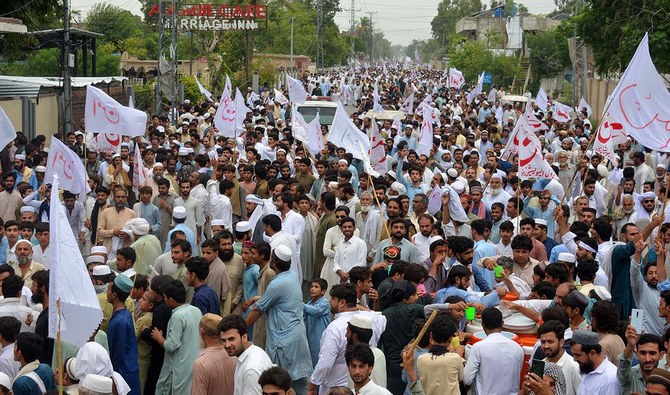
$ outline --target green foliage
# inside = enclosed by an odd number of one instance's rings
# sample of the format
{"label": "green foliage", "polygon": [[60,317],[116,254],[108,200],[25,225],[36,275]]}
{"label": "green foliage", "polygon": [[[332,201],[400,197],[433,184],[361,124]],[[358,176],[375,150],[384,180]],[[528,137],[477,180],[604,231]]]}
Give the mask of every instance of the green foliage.
{"label": "green foliage", "polygon": [[463,17],[478,13],[484,9],[481,0],[442,0],[438,6],[438,12],[431,22],[431,27],[433,35],[443,46],[448,45],[447,37],[455,31],[456,22]]}
{"label": "green foliage", "polygon": [[562,31],[558,29],[553,29],[545,32],[539,32],[527,35],[527,45],[530,51],[529,60],[532,67],[532,76],[533,80],[539,80],[555,76],[562,73],[571,64],[568,51],[567,40]]}
{"label": "green foliage", "polygon": [[129,37],[120,42],[120,51],[127,51],[130,56],[134,56],[140,59],[147,59],[147,53],[148,53],[144,37]]}
{"label": "green foliage", "polygon": [[21,1],[13,0],[0,1],[0,15],[7,17],[16,18],[24,22],[29,31],[41,30],[49,28],[55,28],[62,25],[62,0],[25,0]]}
{"label": "green foliage", "polygon": [[135,106],[139,109],[143,108],[147,105],[153,106],[154,101],[155,97],[155,85],[151,83],[148,83],[143,85],[135,85]]}
{"label": "green foliage", "polygon": [[56,77],[60,75],[60,70],[59,51],[55,48],[46,49],[37,51],[30,54],[20,75],[27,76],[35,76]]}
{"label": "green foliage", "polygon": [[619,72],[625,70],[645,32],[649,32],[649,47],[652,58],[659,72],[666,73],[670,72],[670,57],[666,54],[670,53],[670,20],[667,13],[668,5],[667,0],[647,0],[643,2],[633,2],[622,0],[586,0],[585,6],[575,18],[578,34],[592,49],[597,72],[603,74]]}
{"label": "green foliage", "polygon": [[104,44],[102,45],[98,45],[97,58],[97,68],[96,72],[98,76],[116,76],[121,75],[120,62],[120,54],[114,52],[114,46],[111,44]]}
{"label": "green foliage", "polygon": [[485,46],[482,42],[475,42],[454,46],[449,52],[449,65],[462,71],[467,82],[476,82],[479,75],[485,71],[491,73],[493,78],[493,85],[499,85],[510,86],[516,77],[517,83],[522,76],[522,70],[520,62],[518,58],[509,56],[496,56],[490,51]]}
{"label": "green foliage", "polygon": [[183,76],[178,80],[183,83],[184,89],[184,99],[187,99],[193,102],[201,102],[205,100],[205,97],[201,94],[193,76]]}
{"label": "green foliage", "polygon": [[134,15],[129,11],[107,3],[96,3],[87,15],[87,24],[88,30],[100,33],[106,36],[102,39],[113,44],[119,50],[123,41],[131,37],[137,37],[142,38],[142,34],[144,25],[140,17]]}

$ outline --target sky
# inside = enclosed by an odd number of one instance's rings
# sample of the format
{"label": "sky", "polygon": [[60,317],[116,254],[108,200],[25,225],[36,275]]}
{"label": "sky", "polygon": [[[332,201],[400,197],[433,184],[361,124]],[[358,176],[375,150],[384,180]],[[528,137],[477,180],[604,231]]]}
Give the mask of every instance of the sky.
{"label": "sky", "polygon": [[[394,45],[408,45],[414,40],[424,40],[431,37],[431,28],[430,23],[437,12],[437,7],[441,0],[423,0],[417,1],[415,6],[408,7],[407,0],[355,0],[356,20],[364,16],[370,16],[371,12],[375,29],[381,29],[384,33],[386,38]],[[555,9],[554,0],[528,0],[520,2],[528,7],[530,13],[537,14],[547,14]],[[351,0],[340,0],[340,7],[344,10],[337,14],[335,20],[341,30],[350,30],[350,18]],[[129,10],[137,15],[141,14],[141,6],[138,0],[107,0],[106,2]],[[103,0],[71,0],[72,8],[82,11],[83,16],[98,2]],[[191,3],[198,3],[198,0],[192,0]],[[484,0],[483,3],[491,3],[487,0]]]}

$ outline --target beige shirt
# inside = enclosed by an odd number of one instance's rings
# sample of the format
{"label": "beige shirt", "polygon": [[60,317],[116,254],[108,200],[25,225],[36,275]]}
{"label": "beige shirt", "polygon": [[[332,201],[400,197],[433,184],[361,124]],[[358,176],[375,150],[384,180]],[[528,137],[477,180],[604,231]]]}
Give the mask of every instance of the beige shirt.
{"label": "beige shirt", "polygon": [[31,261],[28,271],[24,275],[22,271],[18,262],[11,262],[11,266],[14,270],[16,274],[22,277],[24,281],[24,286],[31,289],[32,281],[32,275],[36,272],[47,268],[43,265],[34,261]]}
{"label": "beige shirt", "polygon": [[6,190],[1,192],[0,193],[0,216],[5,222],[12,220],[16,220],[16,212],[23,204],[23,200],[20,194],[17,190],[13,190],[10,194]]}
{"label": "beige shirt", "polygon": [[[260,301],[270,282],[276,277],[276,273],[270,268],[269,263],[259,270],[259,275],[256,299]],[[253,340],[254,344],[264,349],[265,349],[266,339],[266,314],[261,314],[261,315],[254,325]]]}
{"label": "beige shirt", "polygon": [[223,348],[222,346],[206,347],[194,362],[191,395],[208,395],[231,394],[234,392],[234,378],[237,361],[237,357],[230,357]]}
{"label": "beige shirt", "polygon": [[[98,229],[96,237],[97,239],[97,244],[102,243],[109,253],[112,245],[113,230],[117,229],[122,229],[127,221],[137,217],[136,213],[127,207],[118,212],[115,207],[109,207],[102,212],[98,224]],[[131,245],[132,240],[129,238],[123,243],[123,247],[127,247]]]}
{"label": "beige shirt", "polygon": [[209,266],[209,273],[205,281],[208,286],[213,289],[218,296],[219,297],[221,306],[224,306],[224,302],[226,301],[230,287],[230,279],[225,264],[217,257]]}
{"label": "beige shirt", "polygon": [[[246,266],[243,264],[241,256],[235,253],[233,257],[229,262],[224,262],[227,270],[230,285],[228,295],[226,299],[222,316],[225,316],[235,311],[239,311],[239,309],[243,295],[242,277]],[[235,310],[231,309],[233,304],[236,306]]]}

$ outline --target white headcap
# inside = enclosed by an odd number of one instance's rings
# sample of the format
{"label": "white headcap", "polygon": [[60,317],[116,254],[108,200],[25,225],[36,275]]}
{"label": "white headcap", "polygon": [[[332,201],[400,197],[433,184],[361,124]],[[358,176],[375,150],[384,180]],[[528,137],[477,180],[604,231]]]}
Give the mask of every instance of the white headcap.
{"label": "white headcap", "polygon": [[247,221],[241,221],[236,224],[235,229],[238,232],[248,232],[251,228],[250,223]]}
{"label": "white headcap", "polygon": [[284,245],[281,245],[274,249],[274,254],[280,259],[284,261],[290,261],[292,257],[293,253],[289,247]]}
{"label": "white headcap", "polygon": [[86,258],[86,265],[94,263],[103,264],[105,263],[104,257],[103,257],[99,255],[92,255]]}
{"label": "white headcap", "polygon": [[26,160],[26,156],[23,154],[16,154],[14,158],[16,160],[21,160],[25,161]]}
{"label": "white headcap", "polygon": [[403,194],[407,192],[407,190],[405,186],[399,182],[395,181],[397,182],[393,182],[391,186],[391,189],[401,194]]}
{"label": "white headcap", "polygon": [[99,375],[93,374],[87,374],[81,382],[80,387],[96,393],[105,394],[111,394],[113,386],[113,379]]}
{"label": "white headcap", "polygon": [[35,171],[41,173],[45,173],[46,171],[46,167],[44,166],[36,166],[35,169]]}
{"label": "white headcap", "polygon": [[178,219],[182,219],[186,218],[186,210],[184,206],[178,206],[173,209],[173,218]]}
{"label": "white headcap", "polygon": [[179,147],[178,155],[181,156],[188,156],[189,153],[187,148],[185,147],[181,147],[180,149]]}
{"label": "white headcap", "polygon": [[543,219],[539,218],[534,220],[536,225],[548,226],[547,225],[547,221]]}
{"label": "white headcap", "polygon": [[111,274],[111,270],[109,266],[102,264],[104,265],[99,265],[93,268],[92,276],[102,276],[106,275]]}
{"label": "white headcap", "polygon": [[6,373],[2,372],[0,372],[0,385],[1,385],[6,388],[11,390],[12,386],[12,382],[8,375]]}
{"label": "white headcap", "polygon": [[20,208],[20,213],[28,212],[35,213],[36,213],[36,211],[34,207],[30,206],[24,206]]}
{"label": "white headcap", "polygon": [[363,329],[372,329],[372,319],[367,316],[363,314],[359,313],[360,314],[354,314],[349,321],[349,324],[355,327]]}
{"label": "white headcap", "polygon": [[447,175],[452,178],[457,178],[459,174],[458,175],[458,171],[455,168],[451,168],[447,170]]}
{"label": "white headcap", "polygon": [[91,254],[100,253],[98,254],[103,254],[107,255],[107,249],[103,246],[94,246],[92,247],[91,248]]}
{"label": "white headcap", "polygon": [[558,261],[573,263],[576,261],[576,256],[570,253],[559,253],[557,260]]}

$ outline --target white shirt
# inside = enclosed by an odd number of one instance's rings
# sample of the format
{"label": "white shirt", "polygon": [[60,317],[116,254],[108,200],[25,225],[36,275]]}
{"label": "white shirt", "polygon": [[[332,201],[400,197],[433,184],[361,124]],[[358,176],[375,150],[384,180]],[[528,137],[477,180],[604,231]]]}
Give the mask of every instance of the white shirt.
{"label": "white shirt", "polygon": [[[278,246],[283,245],[289,247],[293,253],[291,260],[291,269],[298,277],[302,284],[302,268],[300,260],[298,254],[299,248],[293,235],[289,234],[283,230],[281,230],[270,237],[268,242],[270,245],[272,250],[276,249]],[[304,222],[304,218],[298,214],[303,222]]]}
{"label": "white shirt", "polygon": [[475,344],[472,348],[465,367],[463,380],[466,385],[474,385],[478,394],[497,395],[518,395],[520,386],[520,377],[524,356],[524,352],[519,344],[505,337],[500,333],[491,333],[487,338]]}
{"label": "white shirt", "polygon": [[11,381],[13,381],[18,373],[21,367],[20,363],[14,360],[13,354],[15,343],[10,343],[0,351],[0,372],[4,373],[8,375]]}
{"label": "white shirt", "polygon": [[333,264],[333,270],[337,273],[338,269],[348,273],[355,266],[367,266],[366,256],[367,258],[367,244],[360,238],[354,235],[348,240],[343,240],[337,245]]}
{"label": "white shirt", "polygon": [[262,389],[258,382],[261,373],[274,365],[264,350],[259,347],[252,344],[238,358],[235,370],[234,379],[235,384],[234,395],[262,395]]}
{"label": "white shirt", "polygon": [[219,185],[215,180],[210,180],[207,187],[209,194],[209,206],[211,209],[211,218],[225,221],[223,227],[232,232],[234,231],[233,226],[233,220],[232,205],[229,197],[219,193],[218,186]]}
{"label": "white shirt", "polygon": [[[556,364],[561,368],[565,377],[566,383],[566,395],[576,395],[580,384],[582,379],[580,372],[578,363],[568,353],[564,351],[563,354]],[[545,357],[545,361],[547,360]]]}
{"label": "white shirt", "polygon": [[506,245],[503,244],[502,240],[497,244],[495,246],[496,255],[501,256],[512,257],[513,255],[513,251],[511,247],[511,241],[510,244]]}
{"label": "white shirt", "polygon": [[46,269],[50,269],[51,257],[50,247],[49,244],[43,252],[40,245],[38,245],[33,247],[33,255],[32,259],[36,262],[40,263],[45,266]]}
{"label": "white shirt", "polygon": [[[386,389],[374,383],[373,380],[369,380],[367,384],[361,388],[357,395],[392,395],[392,393]],[[351,387],[355,394],[356,393],[353,387]]]}
{"label": "white shirt", "polygon": [[413,235],[413,241],[417,248],[419,257],[417,262],[423,262],[430,257],[430,242],[431,236],[427,237],[423,236],[420,232]]}
{"label": "white shirt", "polygon": [[303,216],[298,213],[290,209],[287,213],[285,219],[282,215],[278,210],[275,214],[279,216],[282,220],[282,231],[289,234],[293,237],[296,242],[297,246],[297,255],[299,259],[299,253],[301,246],[302,239],[305,229],[305,220]]}
{"label": "white shirt", "polygon": [[310,378],[310,382],[319,386],[319,395],[326,395],[332,387],[343,386],[347,386],[349,377],[348,369],[345,361],[344,354],[347,343],[346,334],[348,323],[354,314],[364,314],[372,319],[373,327],[373,335],[370,341],[371,347],[376,347],[378,341],[386,326],[386,317],[379,312],[365,311],[349,311],[336,314],[333,320],[326,328],[321,337],[319,359]]}
{"label": "white shirt", "polygon": [[368,255],[373,258],[380,240],[381,230],[382,229],[381,216],[377,209],[371,208],[364,221],[361,213],[356,213],[356,219],[357,231],[359,231],[362,236],[361,238],[368,244]]}
{"label": "white shirt", "polygon": [[620,384],[617,378],[617,367],[608,360],[606,358],[594,371],[584,376],[580,385],[579,386],[577,394],[582,395],[618,394],[621,393]]}
{"label": "white shirt", "polygon": [[[37,318],[34,310],[29,307],[20,304],[20,298],[12,297],[1,299],[0,302],[0,317],[9,316],[16,318],[21,324],[21,332],[28,332],[35,333],[35,323]],[[33,323],[29,327],[25,322],[27,318],[30,314],[34,315]]]}

